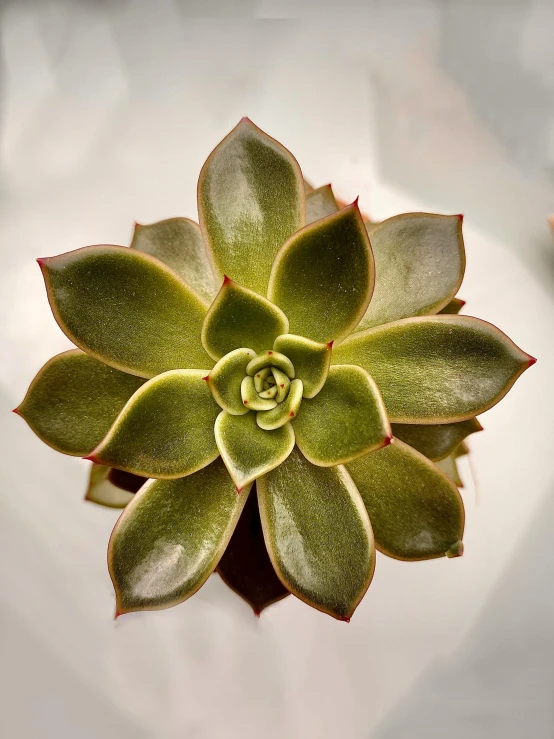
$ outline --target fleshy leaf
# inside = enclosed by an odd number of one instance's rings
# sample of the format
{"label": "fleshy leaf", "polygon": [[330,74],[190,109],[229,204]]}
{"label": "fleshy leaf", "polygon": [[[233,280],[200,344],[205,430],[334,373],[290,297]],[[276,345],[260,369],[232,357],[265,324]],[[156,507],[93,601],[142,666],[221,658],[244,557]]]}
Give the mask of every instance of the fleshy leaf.
{"label": "fleshy leaf", "polygon": [[266,607],[290,595],[275,573],[265,545],[255,490],[252,488],[231,539],[217,567],[217,571],[225,583],[251,606],[255,614],[259,615]]}
{"label": "fleshy leaf", "polygon": [[457,462],[457,456],[453,453],[446,457],[436,462],[437,467],[459,488],[463,488],[464,484],[459,472]]}
{"label": "fleshy leaf", "polygon": [[250,376],[245,376],[241,383],[241,396],[243,404],[248,410],[259,411],[269,410],[276,407],[277,401],[271,398],[262,399],[256,390],[254,378]]}
{"label": "fleshy leaf", "polygon": [[392,436],[391,429],[379,391],[374,381],[362,368],[352,365],[338,365],[331,368],[324,387],[314,399],[305,401],[297,417],[293,423],[297,445],[305,457],[313,464],[326,467],[344,463],[388,444]]}
{"label": "fleshy leaf", "polygon": [[148,478],[114,468],[109,468],[107,475],[107,480],[120,489],[135,494],[144,485]]}
{"label": "fleshy leaf", "polygon": [[226,275],[262,295],[266,294],[272,264],[278,251],[288,237],[305,224],[305,200],[303,180],[298,164],[292,155],[280,144],[244,118],[209,156],[201,171],[198,186],[198,209],[205,242],[220,276]]}
{"label": "fleshy leaf", "polygon": [[356,364],[364,368],[375,380],[383,397],[390,420],[397,423],[413,423],[436,424],[457,422],[474,417],[495,405],[508,391],[517,379],[535,360],[521,350],[500,330],[488,323],[472,317],[451,315],[443,315],[406,319],[353,335],[333,351],[332,364]]}
{"label": "fleshy leaf", "polygon": [[474,417],[468,420],[456,423],[436,425],[392,424],[392,431],[394,436],[414,448],[433,461],[437,461],[443,459],[452,453],[457,446],[469,435],[482,430],[480,422]]}
{"label": "fleshy leaf", "polygon": [[439,311],[437,312],[440,314],[459,314],[459,313],[465,304],[466,301],[458,298],[453,298],[450,302]]}
{"label": "fleshy leaf", "polygon": [[157,260],[134,249],[119,246],[101,245],[82,248],[59,256],[39,260],[44,277],[52,310],[59,325],[67,336],[90,355],[116,368],[139,376],[150,377],[171,369],[211,367],[210,359],[203,349],[200,338],[202,323],[207,309],[198,296],[171,270]]}
{"label": "fleshy leaf", "polygon": [[176,217],[148,225],[144,225],[136,223],[131,247],[156,258],[163,262],[177,273],[182,279],[195,289],[202,298],[209,304],[217,293],[217,288],[208,257],[205,250],[199,225],[188,218]]}
{"label": "fleshy leaf", "polygon": [[227,278],[226,278],[205,319],[202,329],[202,341],[205,348],[212,358],[217,360],[233,350],[242,347],[251,347],[257,354],[272,348],[275,337],[288,330],[288,320],[281,310],[265,298]]}
{"label": "fleshy leaf", "polygon": [[278,404],[274,409],[257,413],[257,423],[259,427],[265,430],[272,430],[280,428],[297,416],[301,405],[303,393],[303,387],[301,379],[295,379],[290,384],[290,388],[286,399]]}
{"label": "fleshy leaf", "polygon": [[462,234],[462,216],[446,216],[422,213],[407,213],[387,219],[371,230],[370,238],[375,260],[376,280],[372,300],[356,331],[407,317],[435,313],[448,303],[455,295],[462,281],[465,267],[465,257]]}
{"label": "fleshy leaf", "polygon": [[294,433],[290,423],[270,432],[262,430],[256,423],[256,416],[253,412],[242,416],[234,416],[222,410],[217,419],[215,425],[215,436],[220,453],[239,492],[248,484],[283,462],[290,454],[294,446]]}
{"label": "fleshy leaf", "polygon": [[333,193],[331,186],[329,184],[316,189],[306,194],[306,224],[310,224],[339,211],[339,207]]}
{"label": "fleshy leaf", "polygon": [[208,376],[207,381],[213,396],[221,408],[234,415],[242,415],[248,412],[249,408],[244,406],[241,396],[241,384],[246,372],[246,366],[256,356],[253,350],[246,348],[239,348],[222,357],[216,364]]}
{"label": "fleshy leaf", "polygon": [[437,467],[421,454],[399,440],[395,441],[383,449],[359,458],[346,465],[364,501],[373,529],[377,549],[390,557],[403,560],[420,560],[452,555],[452,549],[460,554],[464,527],[464,513],[463,504],[457,489]]}
{"label": "fleshy leaf", "polygon": [[170,479],[189,475],[211,463],[218,455],[213,428],[220,408],[212,396],[204,377],[207,371],[197,370],[174,370],[160,375],[146,383],[131,399],[120,414],[107,436],[91,455],[93,461],[122,469],[136,474],[150,477]]}
{"label": "fleshy leaf", "polygon": [[133,493],[127,491],[120,488],[115,485],[108,479],[109,467],[92,463],[88,487],[85,500],[106,507],[120,509],[124,508],[134,497]]}
{"label": "fleshy leaf", "polygon": [[290,334],[284,334],[276,338],[273,349],[288,357],[294,367],[296,377],[302,381],[304,397],[313,398],[322,388],[327,377],[331,358],[332,343],[322,344],[303,337]]}
{"label": "fleshy leaf", "polygon": [[290,332],[324,343],[343,338],[353,330],[364,314],[372,295],[375,275],[372,254],[368,236],[356,202],[335,214],[311,224],[293,235],[284,245],[275,259],[268,289],[268,297],[284,311],[290,321]]}
{"label": "fleshy leaf", "polygon": [[359,493],[344,467],[325,468],[313,466],[296,448],[284,463],[258,480],[257,484],[260,512],[267,549],[276,572],[286,588],[306,603],[338,619],[348,621],[365,593],[373,576],[375,558],[373,537],[370,524]]}
{"label": "fleshy leaf", "polygon": [[247,498],[249,487],[239,496],[221,460],[217,460],[194,475],[175,480],[152,480],[136,495],[118,520],[111,537],[108,552],[109,569],[116,593],[118,615],[132,611],[164,609],[181,602],[195,593],[214,571],[229,541]]}
{"label": "fleshy leaf", "polygon": [[251,361],[247,367],[247,373],[251,376],[255,376],[258,371],[268,366],[273,367],[277,367],[287,374],[290,379],[295,378],[295,370],[289,358],[282,354],[272,350],[268,350]]}
{"label": "fleshy leaf", "polygon": [[32,382],[22,403],[16,410],[25,420],[40,439],[55,449],[68,455],[83,456],[90,453],[104,437],[129,398],[145,383],[143,379],[121,372],[98,361],[78,349],[67,351],[54,357],[44,365]]}

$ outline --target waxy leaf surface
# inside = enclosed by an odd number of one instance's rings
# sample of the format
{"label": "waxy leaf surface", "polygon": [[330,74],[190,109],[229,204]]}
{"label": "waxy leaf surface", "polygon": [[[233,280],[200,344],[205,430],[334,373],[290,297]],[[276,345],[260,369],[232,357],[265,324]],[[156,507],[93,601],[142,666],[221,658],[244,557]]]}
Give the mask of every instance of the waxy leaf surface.
{"label": "waxy leaf surface", "polygon": [[290,332],[323,343],[341,339],[349,334],[364,315],[373,291],[374,277],[373,259],[367,233],[357,206],[353,204],[333,215],[309,225],[291,237],[279,252],[273,266],[268,292],[269,298],[283,310],[290,322]]}
{"label": "waxy leaf surface", "polygon": [[463,504],[457,489],[435,465],[419,453],[399,440],[395,440],[392,444],[353,461],[346,466],[362,497],[372,525],[377,549],[387,555],[400,560],[420,560],[452,555],[451,549],[460,554],[464,526],[464,513]]}
{"label": "waxy leaf surface", "polygon": [[465,267],[465,257],[462,234],[462,222],[460,216],[445,216],[422,213],[407,213],[387,219],[371,230],[370,238],[375,260],[376,281],[372,300],[364,316],[357,327],[358,331],[407,317],[435,313],[450,301],[460,287]]}
{"label": "waxy leaf surface", "polygon": [[233,350],[243,347],[248,347],[259,353],[272,348],[274,341],[278,335],[288,330],[288,320],[281,310],[260,295],[243,287],[232,280],[226,279],[210,308],[204,322],[202,330],[202,341],[205,348],[212,358],[217,360]]}
{"label": "waxy leaf surface", "polygon": [[330,466],[344,463],[369,452],[378,449],[388,443],[392,434],[383,403],[376,385],[370,376],[360,367],[353,365],[338,365],[331,368],[325,384],[319,394],[311,400],[305,400],[293,424],[297,445],[306,458],[315,465]]}
{"label": "waxy leaf surface", "polygon": [[263,132],[247,119],[243,119],[209,156],[201,171],[198,186],[198,209],[204,238],[220,277],[227,275],[241,284],[265,296],[272,264],[278,251],[288,237],[305,224],[305,198],[302,176],[296,160],[283,146]]}
{"label": "waxy leaf surface", "polygon": [[306,224],[310,224],[320,219],[336,213],[339,209],[332,190],[331,185],[325,185],[306,194]]}
{"label": "waxy leaf surface", "polygon": [[86,493],[85,500],[106,507],[120,509],[125,508],[128,503],[134,498],[133,494],[116,486],[108,479],[109,467],[92,463],[91,467],[88,488]]}
{"label": "waxy leaf surface", "polygon": [[55,318],[64,332],[73,342],[93,356],[114,367],[144,377],[150,377],[170,369],[211,367],[212,363],[202,346],[200,338],[206,307],[197,295],[171,270],[158,261],[134,249],[123,247],[102,245],[83,248],[41,261],[49,299]]}
{"label": "waxy leaf surface", "polygon": [[485,411],[494,405],[505,395],[516,380],[535,360],[522,351],[504,334],[489,323],[468,316],[444,315],[406,319],[353,335],[333,351],[332,364],[357,364],[367,370],[377,383],[391,421],[399,423],[448,423],[466,420]]}
{"label": "waxy leaf surface", "polygon": [[290,334],[284,334],[275,339],[274,349],[288,357],[294,367],[296,377],[302,381],[304,397],[313,398],[322,388],[326,380],[330,364],[332,347],[331,343],[327,344],[322,344],[303,337]]}
{"label": "waxy leaf surface", "polygon": [[131,247],[157,258],[171,268],[186,282],[209,304],[217,293],[217,288],[210,263],[204,246],[199,225],[190,219],[177,217],[146,225],[136,223]]}
{"label": "waxy leaf surface", "polygon": [[369,520],[358,491],[343,467],[325,468],[313,466],[296,448],[284,463],[258,480],[257,484],[260,512],[267,549],[276,572],[287,589],[308,604],[341,620],[348,620],[365,593],[373,576],[375,559],[373,537]]}
{"label": "waxy leaf surface", "polygon": [[397,424],[392,424],[392,431],[394,436],[414,448],[433,461],[437,461],[443,459],[453,452],[456,447],[469,435],[483,429],[476,417],[468,420],[457,423],[435,425]]}
{"label": "waxy leaf surface", "polygon": [[79,350],[74,349],[55,356],[41,369],[31,384],[23,401],[17,410],[40,439],[55,449],[68,455],[83,456],[89,454],[102,440],[129,398],[145,383],[143,379],[121,372],[98,361]]}
{"label": "waxy leaf surface", "polygon": [[249,487],[239,497],[221,459],[192,475],[176,480],[151,480],[133,499],[117,522],[111,537],[108,552],[108,563],[116,594],[118,614],[140,610],[163,609],[181,602],[196,592],[213,572],[229,541],[248,495]]}
{"label": "waxy leaf surface", "polygon": [[256,356],[253,350],[246,348],[239,348],[222,357],[216,364],[210,373],[207,381],[213,396],[221,408],[234,415],[242,415],[248,412],[249,408],[244,406],[241,394],[241,384],[246,373],[246,366]]}
{"label": "waxy leaf surface", "polygon": [[215,426],[215,434],[218,448],[230,474],[239,492],[246,485],[284,461],[291,452],[294,446],[294,434],[290,423],[273,431],[264,431],[256,424],[256,413],[249,413],[243,416],[234,416],[222,410],[218,417]]}
{"label": "waxy leaf surface", "polygon": [[267,430],[273,430],[279,428],[298,416],[299,410],[302,402],[303,388],[301,379],[295,379],[290,384],[290,388],[287,397],[274,408],[257,414],[257,423],[260,428]]}
{"label": "waxy leaf surface", "polygon": [[458,298],[453,298],[450,302],[439,311],[437,312],[440,314],[459,314],[464,305],[466,301]]}
{"label": "waxy leaf surface", "polygon": [[214,424],[220,409],[203,378],[207,372],[200,370],[173,370],[150,380],[131,399],[117,419],[108,435],[93,453],[93,461],[126,470],[135,474],[158,478],[176,478],[188,475],[210,464],[218,455],[214,434]]}

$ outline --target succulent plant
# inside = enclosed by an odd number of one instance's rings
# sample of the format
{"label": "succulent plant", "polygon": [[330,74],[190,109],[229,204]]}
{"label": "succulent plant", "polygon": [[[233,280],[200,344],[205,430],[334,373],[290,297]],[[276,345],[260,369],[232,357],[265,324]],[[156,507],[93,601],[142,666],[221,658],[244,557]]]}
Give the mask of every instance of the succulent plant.
{"label": "succulent plant", "polygon": [[363,218],[355,202],[340,208],[330,187],[306,188],[297,162],[285,148],[244,118],[207,158],[198,182],[199,225],[181,217],[135,228],[131,247],[98,245],[39,260],[55,320],[77,348],[53,357],[38,373],[17,411],[43,441],[63,453],[93,460],[88,500],[124,508],[109,542],[109,567],[120,613],[169,607],[190,597],[217,568],[224,580],[257,610],[290,593],[336,619],[349,620],[372,580],[376,549],[401,561],[461,556],[465,511],[458,489],[438,464],[448,472],[466,436],[482,428],[475,418],[498,402],[533,360],[495,327],[477,318],[457,315],[464,302],[456,298],[465,267],[461,217],[408,212],[377,224]]}

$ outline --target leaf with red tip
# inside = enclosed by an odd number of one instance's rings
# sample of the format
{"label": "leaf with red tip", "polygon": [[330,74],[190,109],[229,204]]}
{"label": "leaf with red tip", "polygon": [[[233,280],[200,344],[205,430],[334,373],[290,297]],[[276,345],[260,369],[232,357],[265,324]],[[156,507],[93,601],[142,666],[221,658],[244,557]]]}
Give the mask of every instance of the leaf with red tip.
{"label": "leaf with red tip", "polygon": [[394,436],[417,450],[429,459],[436,461],[443,459],[452,453],[467,436],[482,430],[480,422],[475,418],[457,423],[435,425],[399,424],[393,424],[392,429]]}
{"label": "leaf with red tip", "polygon": [[128,400],[144,383],[143,379],[124,373],[100,362],[75,348],[54,357],[44,365],[32,382],[23,401],[16,411],[29,425],[34,432],[48,445],[65,454],[80,456],[90,453],[102,440]]}
{"label": "leaf with red tip", "polygon": [[375,562],[374,544],[370,523],[358,491],[344,467],[323,468],[312,465],[296,448],[284,463],[258,480],[257,484],[260,513],[267,549],[276,572],[286,588],[306,603],[340,620],[350,619],[372,580]]}
{"label": "leaf with red tip", "polygon": [[375,275],[372,254],[367,233],[357,206],[353,204],[333,215],[315,222],[294,234],[285,244],[277,256],[272,269],[268,292],[268,298],[283,310],[290,322],[290,332],[323,343],[344,338],[353,330],[364,314],[372,296]]}
{"label": "leaf with red tip", "polygon": [[117,522],[111,537],[108,552],[109,569],[116,593],[117,611],[121,614],[133,611],[168,608],[190,597],[202,586],[215,569],[230,539],[248,496],[249,487],[239,497],[221,459],[216,461],[195,474],[176,480],[152,480],[144,486],[127,507]]}
{"label": "leaf with red tip", "polygon": [[127,491],[117,486],[110,481],[108,477],[111,468],[93,463],[91,466],[89,482],[85,500],[106,507],[120,509],[124,508],[134,497],[133,493]]}
{"label": "leaf with red tip", "polygon": [[208,157],[201,171],[198,186],[198,210],[205,241],[219,275],[226,274],[241,284],[265,296],[272,263],[279,249],[287,238],[305,223],[305,197],[302,176],[296,160],[283,146],[263,132],[247,119],[243,119]]}

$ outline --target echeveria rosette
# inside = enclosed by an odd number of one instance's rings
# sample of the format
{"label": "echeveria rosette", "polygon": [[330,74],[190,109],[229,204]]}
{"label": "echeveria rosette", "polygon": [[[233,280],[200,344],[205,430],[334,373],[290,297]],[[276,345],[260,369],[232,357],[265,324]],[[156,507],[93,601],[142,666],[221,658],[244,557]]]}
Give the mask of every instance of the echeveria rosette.
{"label": "echeveria rosette", "polygon": [[108,557],[119,613],[168,607],[189,598],[215,570],[257,610],[290,593],[337,619],[349,620],[372,580],[376,549],[404,561],[461,555],[465,512],[456,486],[438,466],[455,457],[468,435],[482,428],[475,417],[495,404],[534,360],[489,323],[457,314],[463,304],[456,296],[465,266],[460,217],[411,212],[368,227],[355,203],[340,208],[330,188],[306,189],[297,162],[287,150],[244,118],[211,154],[201,172],[198,189],[199,225],[182,217],[136,228],[131,248],[101,244],[40,261],[55,319],[78,348],[53,358],[37,375],[18,411],[43,440],[63,453],[84,456],[93,461],[87,500],[124,509],[111,537]]}

